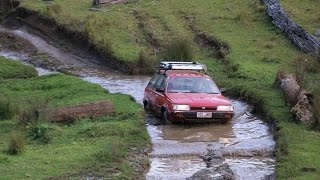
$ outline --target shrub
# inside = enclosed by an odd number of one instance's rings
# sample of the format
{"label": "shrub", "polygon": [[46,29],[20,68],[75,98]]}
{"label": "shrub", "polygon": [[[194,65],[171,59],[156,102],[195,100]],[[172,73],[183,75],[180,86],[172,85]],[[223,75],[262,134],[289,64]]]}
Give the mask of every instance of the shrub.
{"label": "shrub", "polygon": [[20,111],[19,120],[20,124],[25,125],[29,124],[30,123],[34,123],[41,122],[39,121],[45,122],[49,120],[49,112],[43,110],[48,109],[48,98],[42,98],[36,97],[38,98],[31,98],[24,101],[20,102]]}
{"label": "shrub", "polygon": [[192,50],[191,43],[188,39],[184,38],[178,38],[169,43],[169,44],[166,48],[165,52],[165,56],[164,56],[166,60],[175,61],[191,61],[193,58],[193,54]]}
{"label": "shrub", "polygon": [[300,87],[302,87],[305,81],[307,73],[307,71],[310,66],[310,62],[307,58],[303,56],[300,56],[296,58],[294,62],[295,74],[297,82],[298,83]]}
{"label": "shrub", "polygon": [[53,138],[53,134],[54,128],[48,124],[44,123],[35,123],[36,124],[32,124],[30,127],[28,136],[31,137],[32,140],[37,140],[42,143],[47,144],[51,142]]}
{"label": "shrub", "polygon": [[320,87],[319,87],[314,91],[313,96],[314,96],[313,103],[313,125],[316,130],[320,130]]}
{"label": "shrub", "polygon": [[15,155],[20,154],[24,151],[26,142],[25,137],[21,132],[17,131],[12,131],[10,135],[8,150],[8,153],[12,155]]}

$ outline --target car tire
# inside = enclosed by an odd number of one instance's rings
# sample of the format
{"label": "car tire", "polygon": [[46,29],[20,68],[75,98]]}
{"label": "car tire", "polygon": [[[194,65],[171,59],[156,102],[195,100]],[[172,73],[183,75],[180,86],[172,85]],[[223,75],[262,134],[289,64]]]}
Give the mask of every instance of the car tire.
{"label": "car tire", "polygon": [[163,112],[162,110],[161,116],[161,120],[163,125],[164,125],[168,124],[169,120],[168,122],[167,112],[165,109]]}
{"label": "car tire", "polygon": [[145,112],[149,112],[149,108],[150,109],[147,101],[144,101],[143,104],[144,104],[144,108]]}

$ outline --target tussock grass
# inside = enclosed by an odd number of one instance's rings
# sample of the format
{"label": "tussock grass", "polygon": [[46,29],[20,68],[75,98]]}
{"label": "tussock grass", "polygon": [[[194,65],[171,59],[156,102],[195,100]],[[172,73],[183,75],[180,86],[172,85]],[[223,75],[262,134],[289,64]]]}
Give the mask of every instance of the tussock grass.
{"label": "tussock grass", "polygon": [[13,130],[10,135],[9,140],[8,151],[7,149],[8,154],[13,155],[17,155],[23,153],[25,149],[26,140],[24,134],[22,132]]}
{"label": "tussock grass", "polygon": [[4,97],[0,97],[0,120],[3,119],[8,119],[12,117],[13,115],[12,111],[12,107],[11,107],[9,99],[8,99]]}
{"label": "tussock grass", "polygon": [[18,119],[20,124],[25,125],[32,124],[40,122],[48,122],[49,120],[49,112],[43,110],[45,110],[49,108],[49,104],[48,106],[49,101],[47,98],[43,97],[38,97],[30,98],[28,97],[27,99],[21,100],[17,102],[16,103],[17,108],[19,108],[18,113]]}
{"label": "tussock grass", "polygon": [[175,39],[168,44],[165,50],[165,52],[164,59],[170,61],[192,61],[193,57],[193,54],[191,44],[189,40],[185,38],[178,38],[176,39]]}

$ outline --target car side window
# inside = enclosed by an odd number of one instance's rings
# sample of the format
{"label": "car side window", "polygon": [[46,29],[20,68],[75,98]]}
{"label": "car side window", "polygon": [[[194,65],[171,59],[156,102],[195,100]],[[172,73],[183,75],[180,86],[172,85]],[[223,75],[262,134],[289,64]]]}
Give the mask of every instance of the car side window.
{"label": "car side window", "polygon": [[154,86],[159,78],[160,76],[161,78],[161,75],[157,73],[157,74],[154,75],[150,81],[147,86],[150,87],[154,87]]}
{"label": "car side window", "polygon": [[155,87],[159,89],[163,89],[164,91],[165,84],[166,80],[165,82],[166,77],[163,75],[161,75],[157,81],[155,85]]}
{"label": "car side window", "polygon": [[162,90],[165,90],[166,82],[166,78],[167,80],[166,76],[162,81],[159,87],[158,88]]}

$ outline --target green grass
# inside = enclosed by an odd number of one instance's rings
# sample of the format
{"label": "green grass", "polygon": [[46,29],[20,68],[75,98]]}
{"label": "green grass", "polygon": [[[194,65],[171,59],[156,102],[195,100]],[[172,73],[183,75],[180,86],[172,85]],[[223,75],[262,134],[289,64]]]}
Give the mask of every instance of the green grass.
{"label": "green grass", "polygon": [[[263,112],[266,119],[277,123],[277,156],[278,160],[276,169],[279,179],[293,178],[300,179],[306,178],[315,179],[320,171],[313,173],[306,173],[301,170],[301,166],[313,166],[320,170],[319,160],[314,158],[314,149],[319,149],[319,143],[314,143],[314,139],[308,139],[312,133],[318,139],[318,134],[302,125],[294,124],[289,109],[284,103],[282,93],[273,86],[276,74],[279,69],[294,72],[293,62],[301,53],[287,38],[283,33],[274,26],[264,7],[259,0],[252,1],[248,0],[237,1],[229,0],[219,0],[215,1],[207,0],[192,1],[172,0],[153,1],[149,0],[134,1],[134,3],[106,5],[101,8],[106,12],[93,12],[89,10],[92,2],[81,0],[62,0],[52,2],[50,7],[40,0],[26,0],[22,2],[22,6],[39,12],[43,15],[54,18],[58,24],[66,26],[71,30],[85,35],[100,51],[110,53],[120,61],[131,62],[137,61],[140,51],[142,51],[161,60],[163,51],[172,39],[183,38],[190,40],[195,60],[206,63],[211,76],[222,86],[229,88],[231,94],[244,98],[254,104],[258,112]],[[318,23],[312,23],[318,15],[318,2],[310,0],[296,2],[283,0],[285,8],[294,7],[295,11],[289,12],[298,23],[313,33]],[[229,44],[230,51],[226,58],[229,62],[227,66],[220,60],[211,56],[212,50],[200,46],[194,41],[195,35],[200,32],[205,33],[207,36]],[[307,78],[319,84],[319,73],[310,73]],[[295,148],[298,143],[306,145],[310,148]],[[297,138],[297,132],[306,139]],[[60,9],[56,13],[52,13],[52,9]],[[308,7],[311,14],[304,12]],[[308,157],[301,160],[303,154]],[[160,49],[160,53],[153,49]],[[297,164],[300,160],[302,164]]]}
{"label": "green grass", "polygon": [[[0,163],[1,175],[0,179],[42,179],[50,177],[54,177],[79,179],[85,176],[100,177],[115,179],[134,179],[138,177],[130,163],[129,158],[133,158],[132,154],[132,148],[146,148],[149,144],[149,138],[144,123],[144,119],[141,113],[141,105],[134,102],[130,96],[119,94],[110,94],[100,86],[86,82],[75,77],[59,74],[54,75],[35,77],[24,79],[9,79],[0,81],[0,94],[10,100],[10,103],[17,104],[23,104],[22,101],[37,99],[41,97],[48,98],[50,106],[59,106],[74,105],[108,99],[112,101],[116,110],[116,115],[100,117],[93,119],[83,118],[70,125],[59,125],[42,122],[25,126],[18,125],[15,116],[11,119],[0,119]],[[27,140],[25,149],[21,155],[12,156],[7,153],[11,130],[18,130],[26,134]],[[50,141],[43,142],[38,136],[44,136],[39,131],[45,129],[50,137]],[[140,162],[146,166],[147,162]],[[16,115],[19,111],[15,111]],[[16,109],[20,106],[15,106]]]}
{"label": "green grass", "polygon": [[0,56],[0,80],[13,78],[27,78],[37,76],[37,72],[36,71],[32,66],[28,66],[24,65],[19,62],[11,60],[9,60],[5,58]]}
{"label": "green grass", "polygon": [[287,12],[291,18],[310,33],[313,34],[317,31],[316,30],[320,28],[320,13],[319,8],[320,10],[320,5],[319,1],[315,0],[298,0],[300,1],[292,0],[280,0],[281,4],[285,7],[284,8]]}

